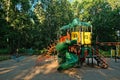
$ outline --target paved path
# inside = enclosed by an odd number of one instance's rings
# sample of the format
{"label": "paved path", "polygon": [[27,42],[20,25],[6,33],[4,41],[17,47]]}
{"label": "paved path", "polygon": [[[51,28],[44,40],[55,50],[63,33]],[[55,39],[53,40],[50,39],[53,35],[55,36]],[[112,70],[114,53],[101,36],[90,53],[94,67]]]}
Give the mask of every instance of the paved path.
{"label": "paved path", "polygon": [[1,61],[0,64],[0,80],[120,80],[120,59],[116,64],[113,59],[108,59],[108,62],[110,67],[107,69],[93,68],[85,65],[81,68],[72,68],[68,70],[66,70],[63,72],[59,72],[56,70],[58,66],[58,65],[57,61],[51,59],[51,62],[44,62],[46,63],[35,67],[35,64],[36,56],[28,56],[30,57],[25,57],[23,61],[17,62],[13,60]]}

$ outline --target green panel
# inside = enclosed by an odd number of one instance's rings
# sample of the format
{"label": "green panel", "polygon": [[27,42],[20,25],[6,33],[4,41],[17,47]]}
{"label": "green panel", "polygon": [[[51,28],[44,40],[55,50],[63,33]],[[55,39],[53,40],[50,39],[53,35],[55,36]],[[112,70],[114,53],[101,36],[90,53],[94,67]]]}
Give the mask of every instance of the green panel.
{"label": "green panel", "polygon": [[61,64],[60,65],[58,68],[58,70],[62,70],[70,68],[74,66],[78,61],[78,56],[72,53],[68,52],[64,53],[66,54],[66,62],[65,62]]}
{"label": "green panel", "polygon": [[86,22],[82,22],[78,19],[80,18],[76,18],[71,22],[73,23],[70,23],[67,25],[61,27],[60,30],[65,30],[71,28],[73,28],[77,26],[81,26],[90,27],[92,25],[90,23]]}
{"label": "green panel", "polygon": [[56,45],[56,49],[57,51],[61,51],[67,49],[68,49],[68,47],[67,43],[61,42],[63,43],[59,43]]}

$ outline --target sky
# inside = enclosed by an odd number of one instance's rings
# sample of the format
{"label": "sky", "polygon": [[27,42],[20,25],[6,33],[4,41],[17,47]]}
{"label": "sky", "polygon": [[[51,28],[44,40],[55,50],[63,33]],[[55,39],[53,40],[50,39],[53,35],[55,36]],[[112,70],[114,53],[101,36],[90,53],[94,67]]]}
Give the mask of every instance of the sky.
{"label": "sky", "polygon": [[34,10],[34,6],[38,3],[38,0],[34,0],[34,4],[33,2],[31,9],[33,11]]}
{"label": "sky", "polygon": [[21,10],[22,6],[20,3],[16,5],[16,8],[19,10]]}
{"label": "sky", "polygon": [[[34,6],[39,2],[37,1],[42,1],[40,0],[34,0],[34,2],[31,8],[32,12],[34,10]],[[70,0],[68,1],[73,2],[75,0]]]}

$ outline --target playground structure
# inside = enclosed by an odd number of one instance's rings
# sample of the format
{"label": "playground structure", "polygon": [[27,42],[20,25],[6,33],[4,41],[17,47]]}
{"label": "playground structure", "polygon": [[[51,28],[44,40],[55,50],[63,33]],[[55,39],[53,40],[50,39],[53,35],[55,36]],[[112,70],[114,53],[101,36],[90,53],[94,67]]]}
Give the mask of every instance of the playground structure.
{"label": "playground structure", "polygon": [[92,25],[90,23],[86,22],[82,22],[77,18],[73,20],[71,24],[70,22],[69,24],[62,27],[61,28],[60,30],[63,31],[61,30],[66,30],[66,34],[65,36],[61,36],[59,40],[59,42],[56,46],[56,49],[59,53],[58,57],[59,61],[58,59],[60,66],[59,65],[58,70],[62,70],[67,69],[71,67],[74,67],[75,65],[82,66],[82,65],[85,61],[87,57],[88,59],[88,64],[89,62],[89,58],[91,58],[92,59],[92,63],[93,63],[93,59],[94,59],[96,60],[98,65],[102,68],[107,68],[108,66],[108,65],[104,59],[104,56],[101,55],[98,50],[95,49],[92,45]]}
{"label": "playground structure", "polygon": [[97,40],[96,44],[99,45],[106,46],[104,45],[109,46],[114,46],[114,50],[112,47],[110,51],[111,57],[111,58],[114,57],[115,58],[115,62],[117,62],[117,58],[119,58],[120,56],[120,42],[98,42]]}
{"label": "playground structure", "polygon": [[[76,66],[81,67],[82,65],[85,61],[87,58],[88,65],[91,62],[93,65],[93,60],[96,60],[98,66],[100,66],[102,68],[108,68],[108,64],[106,62],[104,58],[104,56],[102,56],[98,50],[92,46],[92,25],[90,23],[86,22],[82,22],[77,18],[73,20],[71,24],[70,22],[69,24],[64,26],[60,28],[60,31],[66,31],[66,35],[65,33],[64,36],[60,35],[59,40],[56,41],[49,45],[46,52],[43,53],[45,53],[43,57],[39,56],[38,57],[36,61],[36,65],[40,63],[42,60],[47,59],[53,54],[54,55],[57,51],[58,55],[58,61],[59,65],[58,70],[62,70],[70,68]],[[91,58],[91,61],[88,60]]]}
{"label": "playground structure", "polygon": [[[40,55],[38,56],[36,61],[35,64],[37,66],[42,62],[47,59],[51,58],[51,55],[55,56],[55,54],[57,54],[55,47],[56,47],[57,41],[58,40],[55,41],[48,46],[47,49],[46,48],[42,55]],[[54,58],[55,58],[55,57],[54,56]]]}

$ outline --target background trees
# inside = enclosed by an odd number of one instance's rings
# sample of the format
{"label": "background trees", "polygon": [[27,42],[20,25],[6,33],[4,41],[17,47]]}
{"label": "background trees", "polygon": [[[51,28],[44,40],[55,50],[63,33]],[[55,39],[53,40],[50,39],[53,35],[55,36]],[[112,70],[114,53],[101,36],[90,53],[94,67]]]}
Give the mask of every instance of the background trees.
{"label": "background trees", "polygon": [[31,47],[37,49],[41,49],[47,46],[51,41],[52,40],[57,39],[57,33],[59,32],[59,28],[71,22],[74,18],[79,17],[81,20],[82,21],[90,22],[93,26],[93,40],[94,42],[97,36],[99,37],[99,41],[117,41],[116,35],[116,31],[119,30],[120,30],[120,1],[118,0],[21,0],[17,1],[11,0],[1,0],[0,3],[0,48],[9,48],[12,50],[14,50],[14,48],[29,48]]}

